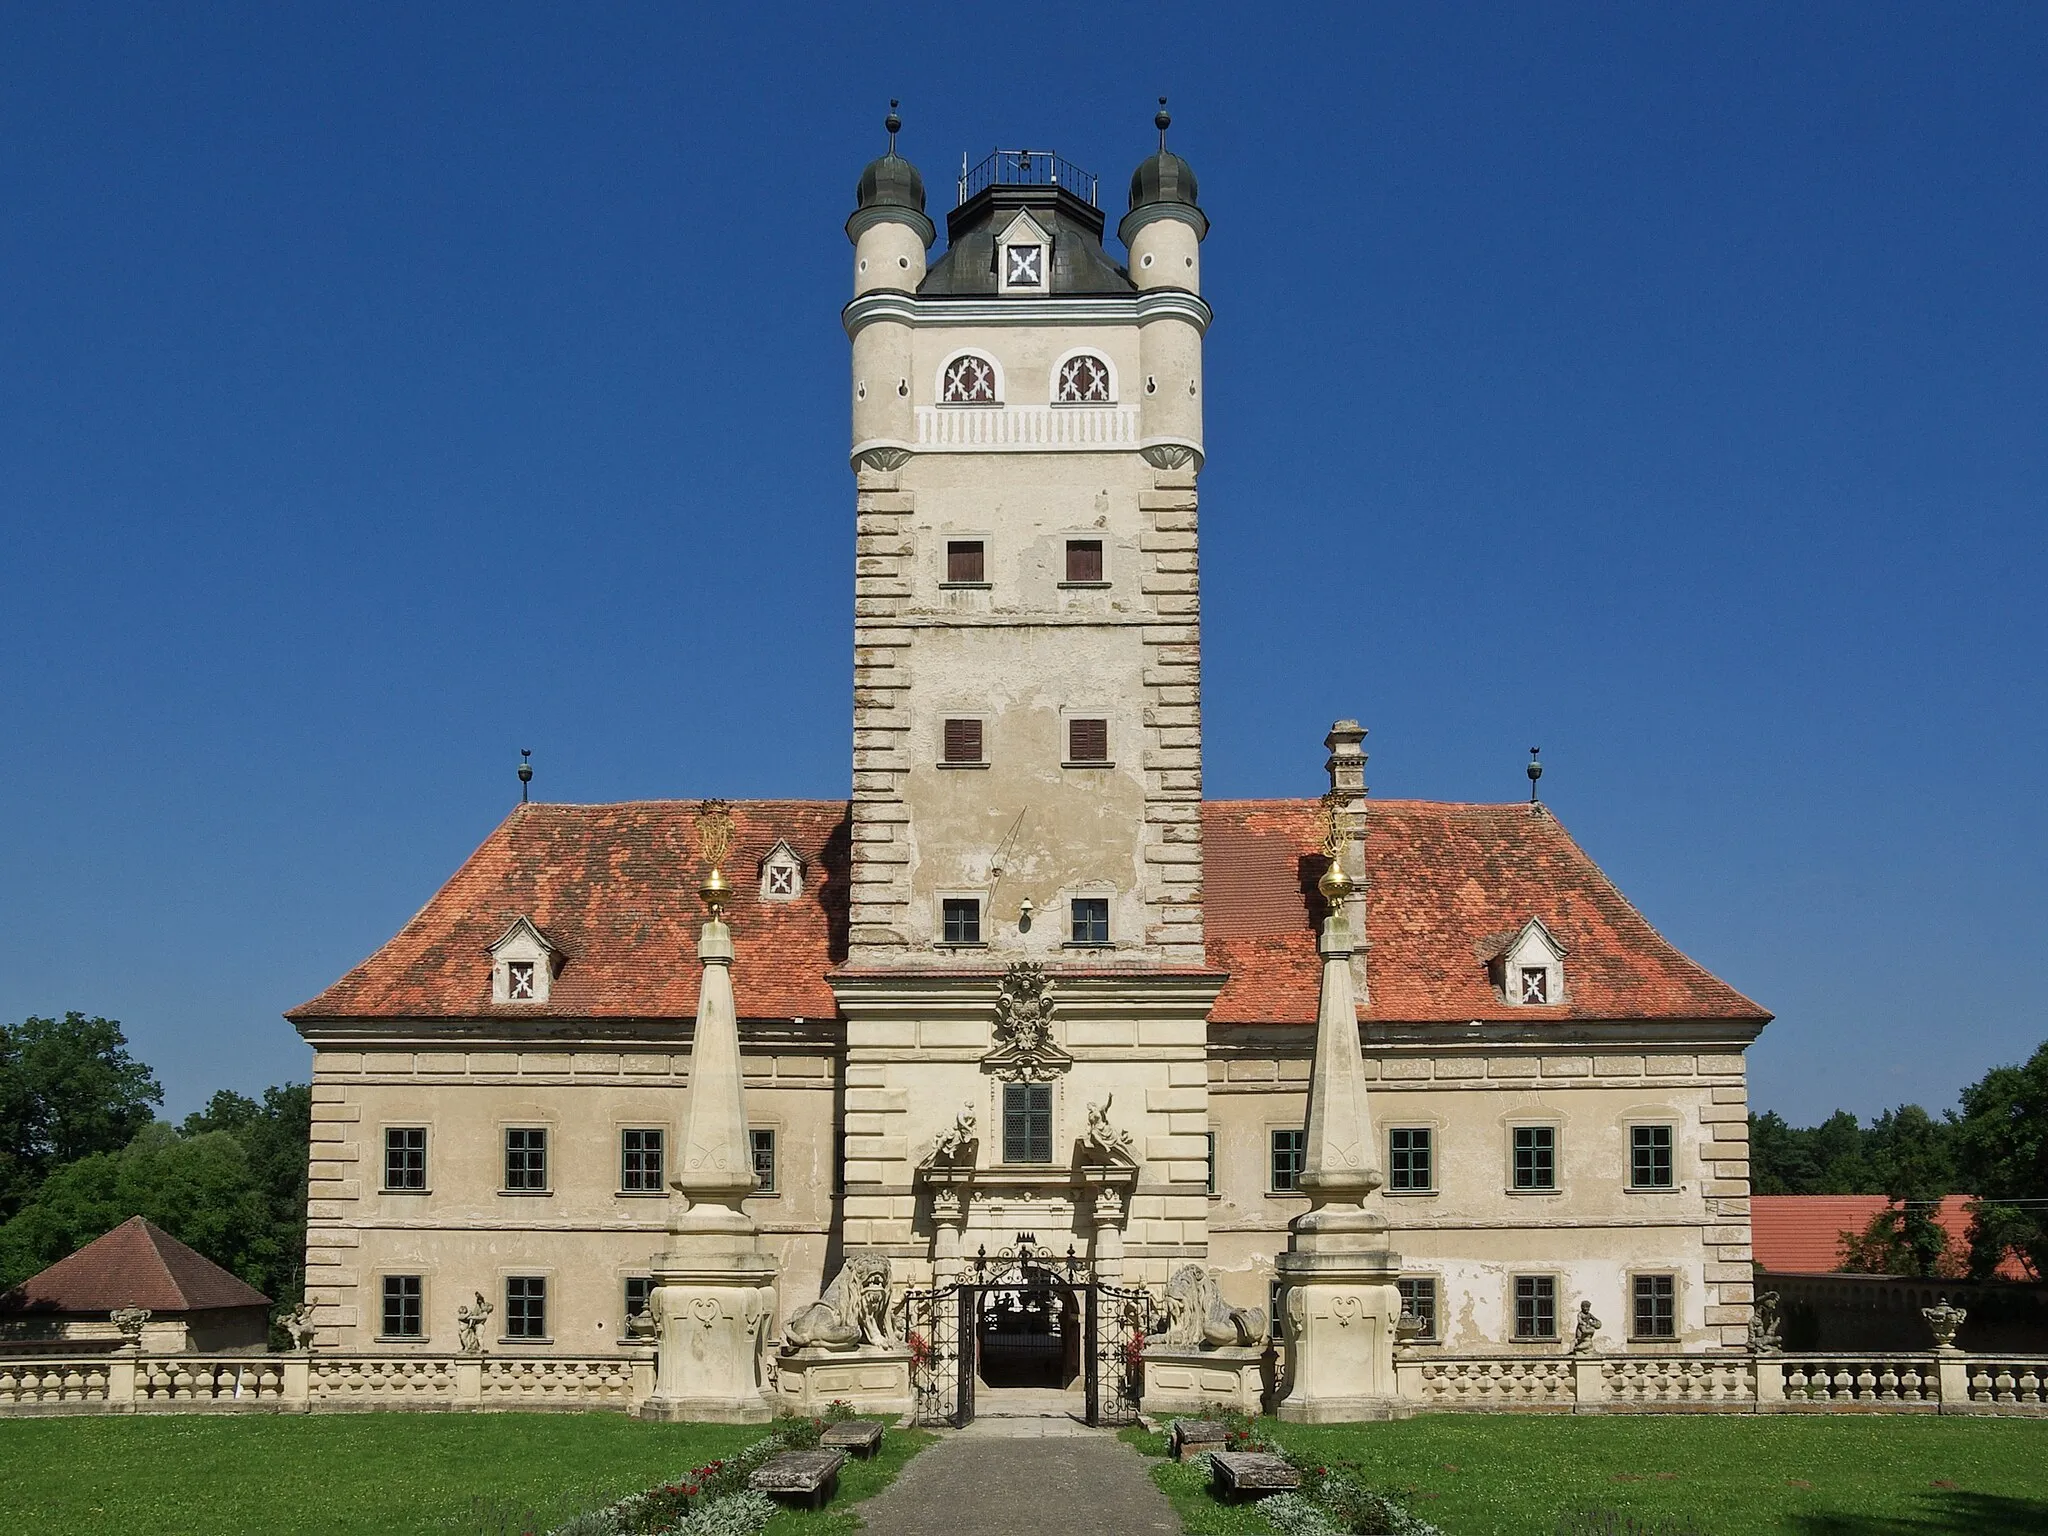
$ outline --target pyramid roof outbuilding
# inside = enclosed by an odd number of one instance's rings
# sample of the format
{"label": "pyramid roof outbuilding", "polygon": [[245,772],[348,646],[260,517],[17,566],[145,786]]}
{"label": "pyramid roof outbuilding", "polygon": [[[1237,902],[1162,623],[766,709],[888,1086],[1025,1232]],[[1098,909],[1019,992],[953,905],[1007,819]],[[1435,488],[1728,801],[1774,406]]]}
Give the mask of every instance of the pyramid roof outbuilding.
{"label": "pyramid roof outbuilding", "polygon": [[125,1308],[146,1308],[159,1318],[201,1312],[270,1306],[268,1297],[140,1215],[136,1215],[0,1297],[0,1309],[43,1313],[98,1314]]}

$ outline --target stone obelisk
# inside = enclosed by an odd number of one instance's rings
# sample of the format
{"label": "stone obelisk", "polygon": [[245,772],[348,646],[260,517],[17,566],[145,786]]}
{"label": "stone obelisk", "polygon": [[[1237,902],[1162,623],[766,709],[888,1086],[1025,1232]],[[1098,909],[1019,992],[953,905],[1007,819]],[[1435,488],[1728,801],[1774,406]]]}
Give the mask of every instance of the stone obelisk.
{"label": "stone obelisk", "polygon": [[730,848],[733,823],[721,802],[706,802],[698,812],[698,831],[709,872],[699,890],[710,915],[701,930],[699,956],[702,967],[681,1158],[671,1185],[668,1250],[654,1260],[650,1310],[657,1326],[658,1351],[654,1394],[641,1406],[643,1418],[757,1423],[773,1416],[762,1375],[762,1336],[775,1316],[776,1261],[759,1249],[756,1225],[741,1204],[755,1190],[731,970],[734,949],[721,912],[731,892],[720,867]]}
{"label": "stone obelisk", "polygon": [[1390,1248],[1387,1220],[1365,1202],[1382,1184],[1363,1065],[1351,962],[1355,943],[1346,916],[1356,882],[1342,869],[1340,817],[1346,813],[1332,798],[1325,847],[1331,863],[1318,884],[1329,910],[1321,932],[1322,973],[1317,1036],[1310,1085],[1306,1156],[1299,1188],[1310,1197],[1311,1209],[1291,1222],[1289,1246],[1275,1262],[1283,1290],[1284,1370],[1277,1408],[1280,1418],[1304,1422],[1338,1422],[1390,1417],[1400,1412],[1392,1350],[1401,1302],[1396,1284],[1401,1260]]}

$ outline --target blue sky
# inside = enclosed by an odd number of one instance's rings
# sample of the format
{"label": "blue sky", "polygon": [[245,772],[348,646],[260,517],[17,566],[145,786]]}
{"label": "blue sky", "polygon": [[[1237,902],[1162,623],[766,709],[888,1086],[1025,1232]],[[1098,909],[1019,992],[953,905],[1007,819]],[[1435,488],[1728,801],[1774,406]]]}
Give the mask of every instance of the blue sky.
{"label": "blue sky", "polygon": [[74,1008],[121,1017],[177,1109],[307,1072],[308,1055],[280,1018],[399,927],[516,800],[517,749],[532,747],[544,797],[843,795],[848,781],[851,524],[841,223],[891,94],[942,213],[963,151],[1048,146],[1097,171],[1115,203],[1166,91],[1212,221],[1204,527],[1207,783],[1212,796],[1315,793],[1329,720],[1362,717],[1380,795],[1519,799],[1526,748],[1541,743],[1550,805],[1663,932],[1780,1016],[1753,1053],[1755,1102],[1799,1118],[1928,1102],[2048,1036],[2044,577],[2048,577],[2047,13],[2031,6],[1269,7],[1195,6],[482,7],[10,7],[0,74],[0,1018]]}

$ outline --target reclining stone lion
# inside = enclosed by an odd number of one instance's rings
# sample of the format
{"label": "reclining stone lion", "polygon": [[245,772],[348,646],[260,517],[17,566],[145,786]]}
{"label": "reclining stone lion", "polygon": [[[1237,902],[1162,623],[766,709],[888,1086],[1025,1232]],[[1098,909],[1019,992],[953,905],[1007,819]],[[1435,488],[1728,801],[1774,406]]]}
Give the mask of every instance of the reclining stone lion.
{"label": "reclining stone lion", "polygon": [[891,1272],[888,1258],[878,1255],[856,1255],[849,1258],[819,1300],[797,1310],[786,1327],[784,1353],[811,1346],[832,1350],[852,1350],[864,1347],[894,1347],[897,1342],[890,1333],[887,1319]]}
{"label": "reclining stone lion", "polygon": [[1268,1322],[1263,1308],[1236,1308],[1223,1300],[1218,1282],[1200,1265],[1188,1264],[1173,1272],[1166,1289],[1167,1323],[1162,1340],[1170,1347],[1188,1349],[1261,1346],[1268,1340]]}

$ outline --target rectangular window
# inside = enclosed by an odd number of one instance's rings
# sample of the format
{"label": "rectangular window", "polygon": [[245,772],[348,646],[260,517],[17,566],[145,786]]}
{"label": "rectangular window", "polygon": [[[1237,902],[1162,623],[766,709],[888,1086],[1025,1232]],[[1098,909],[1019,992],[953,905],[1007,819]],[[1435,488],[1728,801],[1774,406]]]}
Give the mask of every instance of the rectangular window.
{"label": "rectangular window", "polygon": [[1297,1192],[1305,1163],[1306,1149],[1306,1130],[1274,1130],[1271,1134],[1270,1189],[1277,1193]]}
{"label": "rectangular window", "polygon": [[1070,583],[1101,583],[1105,580],[1104,573],[1103,544],[1099,539],[1069,539],[1066,544],[1066,581]]}
{"label": "rectangular window", "polygon": [[1549,1001],[1548,972],[1547,967],[1525,967],[1520,970],[1520,1000],[1526,1004],[1545,1004]]}
{"label": "rectangular window", "polygon": [[647,1311],[654,1284],[649,1276],[630,1276],[624,1280],[624,1316],[629,1320]]}
{"label": "rectangular window", "polygon": [[1635,1275],[1633,1282],[1633,1336],[1642,1339],[1665,1339],[1676,1337],[1675,1276],[1665,1275]]}
{"label": "rectangular window", "polygon": [[1052,1159],[1052,1091],[1050,1083],[1007,1083],[1003,1089],[1003,1130],[1004,1160],[1009,1163],[1050,1163]]}
{"label": "rectangular window", "polygon": [[948,764],[979,764],[983,762],[983,723],[980,719],[962,718],[947,718],[943,725],[943,761]]}
{"label": "rectangular window", "polygon": [[1213,1195],[1217,1193],[1216,1150],[1216,1133],[1212,1130],[1205,1134],[1206,1148],[1206,1193]]}
{"label": "rectangular window", "polygon": [[421,1277],[410,1275],[386,1275],[382,1283],[382,1338],[420,1338],[423,1332],[423,1283]]}
{"label": "rectangular window", "polygon": [[1421,1319],[1422,1327],[1414,1338],[1434,1342],[1437,1338],[1437,1283],[1434,1277],[1402,1279],[1397,1282],[1402,1311]]}
{"label": "rectangular window", "polygon": [[1513,1128],[1513,1188],[1517,1190],[1552,1190],[1556,1189],[1555,1128],[1547,1126],[1522,1126]]}
{"label": "rectangular window", "polygon": [[1514,1338],[1521,1340],[1548,1340],[1557,1337],[1556,1321],[1555,1278],[1550,1276],[1517,1276],[1514,1280],[1515,1309]]}
{"label": "rectangular window", "polygon": [[1631,1127],[1631,1187],[1637,1189],[1670,1189],[1674,1187],[1673,1128],[1668,1125],[1638,1125]]}
{"label": "rectangular window", "polygon": [[505,1189],[515,1191],[545,1191],[547,1187],[546,1129],[519,1128],[506,1131]]}
{"label": "rectangular window", "polygon": [[622,1132],[621,1190],[633,1193],[658,1193],[664,1191],[664,1131],[657,1129],[627,1129]]}
{"label": "rectangular window", "polygon": [[749,1134],[752,1165],[756,1178],[756,1194],[772,1194],[776,1192],[776,1145],[775,1130],[768,1128],[750,1128]]}
{"label": "rectangular window", "polygon": [[1109,761],[1108,735],[1108,721],[1101,718],[1076,718],[1068,721],[1068,760],[1077,763],[1105,763]]}
{"label": "rectangular window", "polygon": [[985,582],[984,545],[981,540],[967,541],[951,541],[947,542],[946,581],[950,584],[981,584]]}
{"label": "rectangular window", "polygon": [[1105,945],[1109,943],[1109,903],[1107,898],[1086,897],[1072,899],[1070,906],[1071,920],[1070,943],[1088,945]]}
{"label": "rectangular window", "polygon": [[981,944],[981,901],[977,898],[943,898],[941,904],[941,918],[942,942],[949,944]]}
{"label": "rectangular window", "polygon": [[385,1132],[385,1154],[384,1189],[391,1191],[422,1191],[426,1189],[426,1132],[424,1128],[388,1128]]}
{"label": "rectangular window", "polygon": [[1390,1146],[1388,1187],[1391,1191],[1424,1192],[1433,1190],[1433,1131],[1428,1128],[1395,1128],[1390,1131]]}
{"label": "rectangular window", "polygon": [[547,1339],[546,1295],[547,1283],[545,1277],[531,1276],[507,1277],[505,1284],[505,1336],[510,1339]]}

